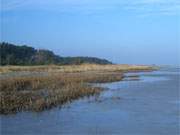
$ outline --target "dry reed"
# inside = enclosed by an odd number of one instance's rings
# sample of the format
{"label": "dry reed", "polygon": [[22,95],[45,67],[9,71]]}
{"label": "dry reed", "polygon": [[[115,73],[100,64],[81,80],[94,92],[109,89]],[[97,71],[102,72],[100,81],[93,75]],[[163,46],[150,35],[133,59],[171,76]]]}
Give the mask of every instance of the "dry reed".
{"label": "dry reed", "polygon": [[[154,69],[153,67],[143,66],[118,65],[89,65],[82,65],[76,66],[77,65],[65,66],[57,66],[53,65],[49,66],[42,66],[24,67],[16,66],[0,67],[0,72],[2,73],[0,79],[0,114],[4,114],[15,113],[21,111],[41,111],[45,109],[49,109],[56,106],[61,105],[67,102],[71,102],[71,101],[80,97],[88,96],[98,94],[102,91],[102,88],[96,87],[88,84],[91,83],[101,83],[119,81],[124,79],[123,72],[134,71],[149,71]],[[25,76],[21,76],[21,72],[42,72],[47,74],[45,75]],[[5,74],[9,74],[10,71],[19,75],[13,77],[9,76],[4,78],[3,75]]]}

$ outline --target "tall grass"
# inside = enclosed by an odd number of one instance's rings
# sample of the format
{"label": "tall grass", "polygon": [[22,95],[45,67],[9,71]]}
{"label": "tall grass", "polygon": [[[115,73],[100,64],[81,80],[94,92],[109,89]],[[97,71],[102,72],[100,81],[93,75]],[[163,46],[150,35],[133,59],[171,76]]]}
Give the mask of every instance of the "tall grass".
{"label": "tall grass", "polygon": [[152,70],[156,67],[141,65],[106,65],[88,64],[83,64],[81,65],[77,65],[59,66],[55,65],[41,66],[1,66],[0,69],[0,73],[5,73],[9,72],[20,71],[41,72],[76,72],[93,71],[129,71],[148,70]]}
{"label": "tall grass", "polygon": [[99,73],[94,74],[84,73],[60,73],[58,74],[52,73],[47,76],[31,77],[21,77],[7,78],[1,79],[0,90],[0,96],[1,94],[0,102],[1,100],[0,113],[2,114],[6,114],[19,111],[26,110],[40,111],[46,109],[59,105],[61,105],[67,102],[71,101],[80,97],[92,95],[97,94],[101,91],[102,91],[102,88],[96,87],[91,86],[93,85],[89,85],[89,83],[102,82],[120,81],[123,77],[121,73],[117,74],[111,73],[103,73],[105,74]]}
{"label": "tall grass", "polygon": [[[147,70],[145,71],[153,70],[153,67],[143,66],[116,65],[85,65],[81,65],[77,66],[76,65],[68,66],[57,66],[53,65],[49,66],[38,66],[28,67],[12,66],[0,67],[0,72],[4,74],[0,74],[0,114],[6,114],[13,113],[21,111],[41,111],[45,109],[49,109],[56,106],[61,105],[67,102],[71,102],[71,101],[80,97],[93,95],[98,94],[104,89],[98,87],[94,87],[88,83],[101,83],[119,81],[124,79],[123,72],[134,71],[138,71]],[[10,73],[8,72],[12,72],[17,74],[17,76],[11,77],[11,75],[7,77],[2,76]],[[33,72],[42,72],[47,74],[45,75],[37,74],[34,76],[30,74]],[[27,76],[21,75],[21,72],[28,72],[31,73]]]}

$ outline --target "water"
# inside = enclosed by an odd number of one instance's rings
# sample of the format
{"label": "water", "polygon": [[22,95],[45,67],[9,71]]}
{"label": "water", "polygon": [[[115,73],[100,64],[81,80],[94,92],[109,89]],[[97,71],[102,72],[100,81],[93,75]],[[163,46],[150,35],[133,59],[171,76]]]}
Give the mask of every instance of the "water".
{"label": "water", "polygon": [[180,73],[176,70],[164,70],[146,73],[137,73],[141,75],[140,81],[124,81],[112,83],[104,84],[97,84],[107,88],[100,96],[91,97],[78,100],[61,108],[57,108],[39,113],[35,113],[29,112],[19,113],[15,115],[1,116],[1,135],[11,135],[9,134],[19,135],[25,134],[26,135],[70,135],[97,135],[101,134],[130,135],[176,135],[180,134],[180,100],[179,96],[180,92],[179,86],[180,82]]}

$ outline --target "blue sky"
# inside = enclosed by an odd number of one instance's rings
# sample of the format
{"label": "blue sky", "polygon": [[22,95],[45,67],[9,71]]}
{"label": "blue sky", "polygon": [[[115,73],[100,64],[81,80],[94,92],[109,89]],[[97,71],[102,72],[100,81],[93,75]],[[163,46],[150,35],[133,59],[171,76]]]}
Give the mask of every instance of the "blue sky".
{"label": "blue sky", "polygon": [[1,5],[1,41],[11,42],[17,44],[26,44],[38,48],[45,49],[49,49],[62,56],[94,56],[108,59],[116,63],[139,64],[165,64],[176,65],[180,63],[180,56],[178,56],[180,43],[180,0],[37,0],[2,0]]}

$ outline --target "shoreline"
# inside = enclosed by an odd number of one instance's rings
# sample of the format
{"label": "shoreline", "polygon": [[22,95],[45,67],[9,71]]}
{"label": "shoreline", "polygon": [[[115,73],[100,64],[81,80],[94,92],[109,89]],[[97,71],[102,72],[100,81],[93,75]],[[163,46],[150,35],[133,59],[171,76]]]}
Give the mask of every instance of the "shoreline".
{"label": "shoreline", "polygon": [[[17,113],[23,111],[37,111],[37,112],[53,108],[54,107],[60,106],[68,102],[72,102],[72,101],[85,96],[91,96],[96,94],[100,94],[101,90],[102,92],[104,88],[91,86],[87,83],[104,83],[120,81],[124,79],[125,77],[124,73],[135,72],[148,72],[153,71],[153,67],[140,67],[128,66],[128,68],[113,65],[108,67],[107,66],[93,65],[93,71],[90,71],[90,68],[86,70],[87,64],[85,67],[81,66],[78,66],[79,69],[78,70],[79,72],[75,72],[78,71],[72,67],[71,72],[64,72],[57,70],[53,70],[49,68],[47,76],[19,76],[3,78],[0,78],[1,82],[0,88],[1,101],[0,114],[6,114]],[[27,72],[31,73],[32,69]],[[17,71],[14,71],[16,75]],[[22,72],[23,71],[18,72],[18,73]]]}

